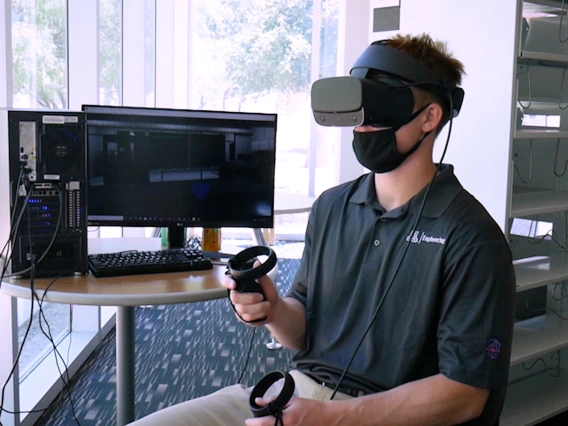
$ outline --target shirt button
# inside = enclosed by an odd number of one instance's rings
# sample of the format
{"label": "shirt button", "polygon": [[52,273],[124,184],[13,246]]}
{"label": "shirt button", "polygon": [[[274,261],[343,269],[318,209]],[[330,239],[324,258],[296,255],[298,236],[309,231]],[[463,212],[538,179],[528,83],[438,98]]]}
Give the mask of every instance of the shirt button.
{"label": "shirt button", "polygon": [[375,247],[376,246],[379,246],[380,244],[380,242],[377,238],[374,242]]}

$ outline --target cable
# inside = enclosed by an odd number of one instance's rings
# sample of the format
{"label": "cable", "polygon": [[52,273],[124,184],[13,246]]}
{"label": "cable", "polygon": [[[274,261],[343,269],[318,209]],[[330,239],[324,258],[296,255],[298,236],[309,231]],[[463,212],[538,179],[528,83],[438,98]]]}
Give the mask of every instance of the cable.
{"label": "cable", "polygon": [[[49,340],[53,348],[56,366],[65,389],[70,403],[73,417],[76,423],[80,426],[76,413],[74,403],[71,394],[69,383],[70,379],[69,374],[68,367],[59,351],[51,333],[51,329],[43,311],[43,302],[48,290],[45,290],[41,301],[39,299],[35,291],[34,277],[30,276],[30,287],[33,300],[34,297],[38,303],[39,313],[38,317],[40,329],[45,337]],[[30,214],[28,214],[28,236],[30,251],[30,257],[34,271],[36,265],[33,252],[31,221]],[[67,378],[66,381],[59,365],[58,356],[61,358]],[[63,192],[60,188],[60,218],[63,207],[62,202],[63,198],[62,194]],[[46,334],[42,324],[42,317],[45,322],[48,331]],[[65,272],[63,274],[59,274],[52,283],[53,283],[62,276]],[[52,244],[58,233],[58,229],[56,229]],[[51,243],[46,250],[46,254],[48,252],[51,245]],[[43,259],[43,256],[39,260]]]}
{"label": "cable", "polygon": [[528,180],[525,181],[522,176],[519,169],[518,168],[516,162],[514,162],[514,168],[520,179],[522,183],[529,184],[532,179],[532,175],[533,155],[533,143],[532,139],[530,139],[529,144],[529,175]]}
{"label": "cable", "polygon": [[564,283],[562,283],[562,288],[561,295],[558,299],[556,296],[555,297],[557,288],[560,284],[561,283],[556,283],[554,287],[552,295],[552,299],[555,301],[562,301],[563,299],[568,298],[568,292],[566,292],[566,284]]}
{"label": "cable", "polygon": [[249,346],[246,357],[246,360],[239,377],[237,383],[240,384],[244,374],[247,368],[252,350],[253,343],[255,336],[257,328],[253,326],[252,330]]}
{"label": "cable", "polygon": [[528,105],[523,105],[521,101],[519,99],[518,104],[522,107],[520,108],[526,109],[530,108],[532,104],[532,92],[531,88],[530,69],[530,64],[527,64],[527,77],[528,91],[529,101]]}
{"label": "cable", "polygon": [[533,369],[537,363],[541,362],[543,364],[547,371],[550,375],[551,376],[555,378],[559,376],[560,374],[560,359],[561,355],[560,351],[557,351],[556,354],[557,356],[555,364],[555,367],[551,368],[548,365],[545,360],[541,357],[536,359],[529,367],[525,367],[525,362],[522,363],[522,366],[525,371],[529,371]]}
{"label": "cable", "polygon": [[21,180],[21,175],[18,179],[17,187],[15,192],[13,204],[13,208],[11,218],[11,227],[8,239],[1,252],[0,251],[0,256],[6,252],[5,257],[5,262],[2,268],[2,271],[0,275],[0,288],[9,264],[13,254],[11,250],[11,243],[13,238],[17,233],[21,221],[31,195],[31,191],[29,191],[25,198],[21,209],[16,222],[14,224],[14,219],[16,216],[18,193],[17,189],[19,187]]}
{"label": "cable", "polygon": [[554,175],[557,177],[563,177],[566,173],[568,165],[568,160],[566,160],[561,174],[558,174],[556,170],[557,166],[558,154],[559,151],[560,137],[557,141],[555,153],[554,164]]}
{"label": "cable", "polygon": [[[554,230],[551,230],[544,234],[536,237],[536,232],[537,230],[536,225],[534,230],[535,236],[532,236],[533,232],[533,224],[537,225],[538,219],[538,215],[536,215],[531,221],[528,233],[528,238],[527,242],[531,245],[536,245],[540,244],[544,241],[548,240],[548,238],[556,244],[560,248],[567,251],[568,247],[567,243],[568,241],[568,235],[565,235],[565,239],[564,243],[560,242]],[[565,229],[568,233],[568,212],[564,212],[565,220]]]}
{"label": "cable", "polygon": [[[412,238],[409,238],[397,265],[393,275],[383,295],[380,300],[368,325],[358,343],[340,377],[329,400],[333,400],[345,376],[366,336],[370,330],[378,315],[401,267],[406,254],[412,242]],[[433,183],[439,172],[447,151],[452,130],[453,120],[453,100],[448,89],[448,95],[450,110],[450,119],[447,139],[439,162],[433,177],[427,186],[416,219],[409,235],[413,235],[416,230],[420,219],[429,193]],[[411,85],[419,85],[422,83],[417,83],[415,84],[408,84]]]}
{"label": "cable", "polygon": [[[51,329],[43,311],[43,302],[48,289],[62,276],[67,273],[73,271],[66,271],[57,276],[47,287],[40,302],[34,288],[34,282],[36,266],[48,253],[58,234],[62,216],[63,206],[63,191],[61,187],[59,193],[60,209],[58,223],[54,234],[49,245],[37,262],[33,254],[33,246],[31,238],[31,219],[29,213],[27,216],[31,267],[19,272],[19,274],[30,271],[31,306],[30,319],[15,361],[11,371],[2,389],[2,393],[0,407],[0,414],[2,411],[12,414],[17,414],[43,412],[52,407],[63,399],[61,395],[47,407],[42,409],[14,412],[3,408],[5,393],[5,389],[13,374],[18,363],[33,322],[33,309],[34,299],[37,300],[39,309],[39,322],[40,330],[53,346],[56,365],[60,374],[61,379],[67,392],[76,424],[80,425],[76,413],[69,386],[69,373],[68,368],[62,356],[59,352],[56,344],[51,333]],[[16,224],[12,227],[9,240],[6,244],[8,245],[17,232],[35,185],[34,183],[28,192],[25,199]],[[59,365],[58,356],[62,360],[67,376],[67,382]],[[0,283],[4,277],[8,262],[8,259],[3,268],[2,275],[0,278]],[[16,202],[15,200],[11,220],[12,224],[15,216],[16,208]],[[47,327],[48,333],[44,330],[42,322],[42,317]]]}
{"label": "cable", "polygon": [[[2,411],[11,414],[19,414],[42,413],[60,403],[64,399],[63,393],[60,393],[56,399],[50,404],[44,408],[26,411],[13,412],[4,408],[0,404],[0,412]],[[44,302],[45,297],[48,291],[55,283],[58,279],[70,272],[72,272],[76,269],[75,268],[63,272],[56,276],[45,289],[41,299],[38,303],[45,322],[49,328],[49,325],[42,311],[41,306]],[[75,412],[74,405],[70,393],[68,396],[70,400],[74,418],[77,424],[79,424],[79,422]],[[65,380],[60,370],[61,379],[64,385],[68,386],[69,380],[68,370],[64,361],[63,361],[66,368],[67,382]],[[48,329],[49,336],[46,336],[52,344],[55,344],[54,340],[51,334],[50,328]],[[63,360],[61,355],[55,346],[54,348],[58,356]],[[42,328],[41,319],[40,322],[40,329],[45,333]],[[38,299],[37,294],[33,293],[36,300]],[[55,364],[59,367],[57,360]]]}
{"label": "cable", "polygon": [[[44,335],[50,342],[54,352],[55,362],[62,382],[70,403],[73,417],[76,423],[80,426],[80,423],[77,417],[75,406],[72,397],[70,387],[70,379],[68,366],[58,349],[52,335],[51,330],[43,309],[43,302],[48,289],[44,290],[41,301],[35,292],[33,281],[32,281],[31,286],[33,295],[37,300],[40,313],[39,320],[40,329]],[[50,287],[55,281],[70,271],[65,271],[58,276],[50,283]],[[67,362],[69,357],[69,351],[71,344],[71,338],[72,334],[70,331],[69,336],[70,342],[68,347]],[[64,367],[64,374],[60,369],[58,358],[59,357]],[[42,317],[47,329],[47,333],[44,331],[42,323]],[[47,407],[50,408],[55,404],[51,404]],[[71,317],[69,321],[73,321]],[[47,408],[42,410],[44,412]]]}
{"label": "cable", "polygon": [[[59,192],[59,208],[60,206],[57,224],[53,235],[47,247],[43,253],[37,261],[37,264],[40,264],[42,260],[43,260],[50,250],[58,236],[61,225],[63,214],[64,207],[63,198],[63,189],[60,185]],[[8,277],[19,276],[30,271],[32,267],[30,267],[20,271],[14,272],[7,276]]]}
{"label": "cable", "polygon": [[565,11],[565,2],[566,1],[562,0],[562,7],[560,15],[560,22],[558,32],[558,41],[562,43],[566,43],[564,42],[568,41],[568,38],[564,39],[562,39],[562,35],[561,34],[562,32],[563,18]]}
{"label": "cable", "polygon": [[[5,383],[2,388],[0,400],[0,412],[6,411],[4,408],[5,390],[10,380],[14,374],[16,368],[19,362],[20,357],[31,328],[33,316],[34,308],[34,301],[32,297],[31,301],[30,316],[30,320],[28,324],[27,328],[13,365]],[[34,264],[33,263],[31,273],[33,277],[35,270]]]}

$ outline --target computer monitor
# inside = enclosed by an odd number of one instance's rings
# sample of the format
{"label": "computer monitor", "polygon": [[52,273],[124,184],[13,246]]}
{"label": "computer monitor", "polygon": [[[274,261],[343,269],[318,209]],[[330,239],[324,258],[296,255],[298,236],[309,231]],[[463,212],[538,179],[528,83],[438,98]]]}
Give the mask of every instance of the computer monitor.
{"label": "computer monitor", "polygon": [[273,228],[274,214],[274,185],[277,114],[84,105],[87,127],[88,211],[88,226],[167,227],[170,248],[183,245],[183,231],[185,227],[234,227]]}

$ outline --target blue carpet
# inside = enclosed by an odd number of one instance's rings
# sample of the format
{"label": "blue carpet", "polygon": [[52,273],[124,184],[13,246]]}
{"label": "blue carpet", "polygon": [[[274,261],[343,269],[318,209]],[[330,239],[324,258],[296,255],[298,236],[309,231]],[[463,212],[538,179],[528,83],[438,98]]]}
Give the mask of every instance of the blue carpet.
{"label": "blue carpet", "polygon": [[[252,329],[238,322],[227,299],[220,299],[211,301],[136,309],[136,418],[142,417],[165,407],[213,392],[227,385],[236,383],[244,365],[252,334]],[[71,381],[70,388],[77,418],[82,426],[102,426],[116,424],[116,400],[115,335],[114,329],[92,354]],[[285,349],[274,351],[267,349],[265,345],[270,339],[269,333],[263,328],[258,328],[255,336],[248,366],[241,383],[252,387],[267,373],[276,370],[287,369],[293,353]],[[35,425],[56,426],[76,424],[68,398],[64,399],[44,413]],[[299,265],[299,259],[279,259],[279,272],[276,284],[281,294],[286,294]]]}

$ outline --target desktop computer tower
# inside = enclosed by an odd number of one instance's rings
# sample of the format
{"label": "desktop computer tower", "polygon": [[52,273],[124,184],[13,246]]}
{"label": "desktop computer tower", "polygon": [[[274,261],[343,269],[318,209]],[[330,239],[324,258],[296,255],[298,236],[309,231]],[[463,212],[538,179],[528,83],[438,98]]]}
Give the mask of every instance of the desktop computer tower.
{"label": "desktop computer tower", "polygon": [[35,264],[34,277],[53,277],[61,275],[84,274],[88,272],[87,261],[86,178],[86,131],[84,114],[80,112],[58,111],[23,111],[7,110],[9,165],[11,272],[17,276],[27,277],[31,275],[32,258]]}

